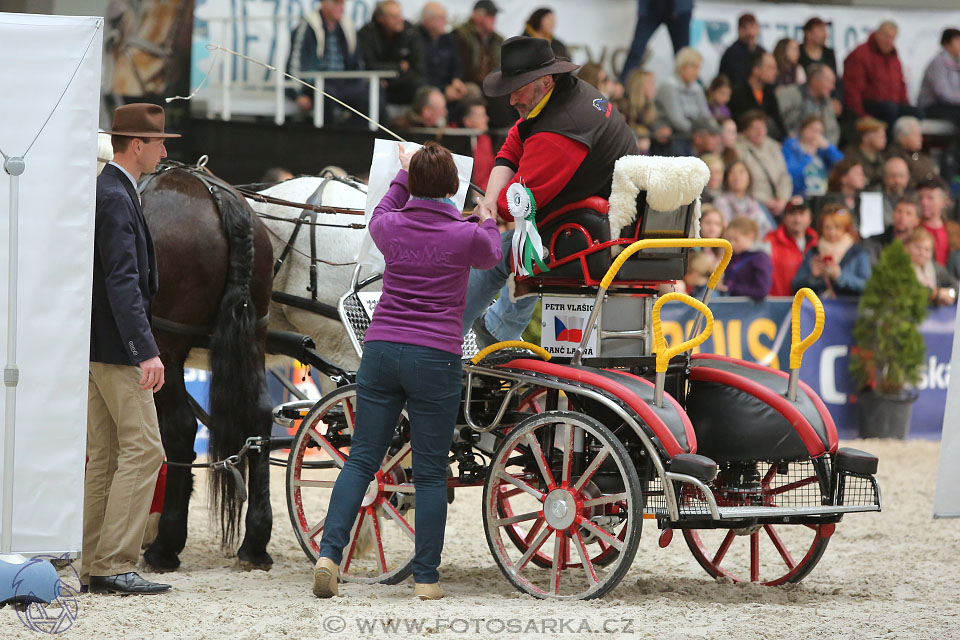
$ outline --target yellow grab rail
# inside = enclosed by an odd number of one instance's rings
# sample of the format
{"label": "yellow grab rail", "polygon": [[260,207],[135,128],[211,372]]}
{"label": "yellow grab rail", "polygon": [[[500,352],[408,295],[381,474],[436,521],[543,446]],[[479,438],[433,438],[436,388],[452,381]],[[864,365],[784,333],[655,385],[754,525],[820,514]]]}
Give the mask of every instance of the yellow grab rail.
{"label": "yellow grab rail", "polygon": [[515,340],[517,341],[504,341],[496,343],[485,348],[470,359],[473,364],[478,364],[489,354],[502,349],[513,348],[522,348],[533,352],[540,356],[547,361],[551,359],[551,354],[540,346],[524,341]]}
{"label": "yellow grab rail", "polygon": [[723,249],[724,253],[723,257],[708,281],[708,288],[715,289],[732,256],[732,247],[726,239],[708,239],[678,238],[676,239],[650,239],[640,240],[630,245],[620,253],[611,265],[601,282],[600,287],[604,290],[608,289],[613,280],[626,260],[637,252],[644,249],[657,248],[715,247]]}
{"label": "yellow grab rail", "polygon": [[[802,288],[795,294],[792,306],[792,335],[790,355],[790,369],[799,369],[801,365],[803,354],[812,344],[818,340],[822,333],[824,325],[824,309],[822,303],[815,293],[809,288]],[[813,304],[816,317],[813,331],[801,341],[801,323],[800,318],[802,303],[805,297]]]}
{"label": "yellow grab rail", "polygon": [[[661,373],[665,372],[670,359],[676,355],[682,353],[703,343],[712,333],[714,325],[714,318],[712,312],[705,304],[686,294],[672,292],[664,295],[657,300],[653,307],[652,316],[654,339],[654,345],[656,353],[656,372]],[[660,317],[660,309],[666,303],[673,300],[680,301],[697,310],[706,318],[706,324],[703,331],[690,339],[670,348],[667,348],[662,329]]]}

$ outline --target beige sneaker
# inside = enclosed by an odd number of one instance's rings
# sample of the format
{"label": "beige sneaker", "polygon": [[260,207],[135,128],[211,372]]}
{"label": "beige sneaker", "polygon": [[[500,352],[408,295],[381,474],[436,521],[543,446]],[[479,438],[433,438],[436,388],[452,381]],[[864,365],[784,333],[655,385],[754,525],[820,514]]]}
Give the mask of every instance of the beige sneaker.
{"label": "beige sneaker", "polygon": [[325,557],[320,557],[317,562],[314,569],[313,586],[313,594],[319,598],[329,598],[338,595],[338,586],[339,566],[330,559]]}
{"label": "beige sneaker", "polygon": [[444,597],[444,592],[438,583],[425,584],[415,583],[414,596],[421,600],[437,600]]}

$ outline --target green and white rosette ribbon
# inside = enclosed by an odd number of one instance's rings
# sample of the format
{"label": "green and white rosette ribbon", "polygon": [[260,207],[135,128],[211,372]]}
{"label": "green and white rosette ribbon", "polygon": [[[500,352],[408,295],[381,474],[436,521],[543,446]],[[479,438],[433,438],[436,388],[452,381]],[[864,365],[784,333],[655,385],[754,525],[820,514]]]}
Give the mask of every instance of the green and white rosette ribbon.
{"label": "green and white rosette ribbon", "polygon": [[512,243],[512,247],[514,259],[514,272],[518,275],[524,276],[533,275],[533,266],[534,262],[539,268],[540,272],[550,271],[543,260],[547,256],[535,222],[536,205],[531,191],[520,183],[512,183],[507,190],[507,201],[509,213],[514,217],[515,228]]}

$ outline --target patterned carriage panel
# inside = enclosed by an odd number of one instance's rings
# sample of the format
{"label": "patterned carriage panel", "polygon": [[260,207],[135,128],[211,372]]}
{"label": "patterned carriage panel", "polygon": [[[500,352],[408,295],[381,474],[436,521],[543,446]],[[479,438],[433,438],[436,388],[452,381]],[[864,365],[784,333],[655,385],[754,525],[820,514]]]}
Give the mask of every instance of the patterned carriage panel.
{"label": "patterned carriage panel", "polygon": [[690,389],[687,399],[687,412],[694,425],[701,453],[719,461],[780,460],[797,460],[819,457],[826,453],[835,453],[838,445],[836,426],[820,399],[805,383],[800,382],[797,402],[791,402],[786,397],[789,377],[787,373],[757,364],[711,354],[698,354],[691,358]]}

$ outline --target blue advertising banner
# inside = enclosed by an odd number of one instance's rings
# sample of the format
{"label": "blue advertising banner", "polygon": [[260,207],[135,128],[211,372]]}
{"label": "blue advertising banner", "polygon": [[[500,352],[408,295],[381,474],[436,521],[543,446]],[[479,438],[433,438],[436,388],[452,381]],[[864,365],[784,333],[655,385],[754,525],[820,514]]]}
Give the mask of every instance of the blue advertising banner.
{"label": "blue advertising banner", "polygon": [[[789,368],[791,298],[772,298],[759,303],[743,298],[722,298],[710,303],[715,319],[714,335],[696,350],[754,361],[785,370]],[[824,300],[825,325],[822,337],[806,351],[801,368],[801,378],[820,395],[834,419],[841,438],[855,438],[859,434],[855,384],[848,371],[852,331],[857,314],[857,301],[853,299]],[[928,351],[918,387],[919,399],[914,405],[909,436],[939,439],[943,423],[956,311],[955,307],[932,308],[921,329]],[[665,337],[671,345],[686,333],[696,313],[684,305],[674,304],[664,306],[662,314]],[[804,303],[801,315],[802,336],[807,336],[814,326],[814,313],[809,303]]]}

